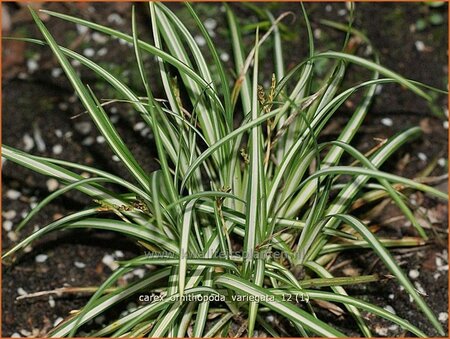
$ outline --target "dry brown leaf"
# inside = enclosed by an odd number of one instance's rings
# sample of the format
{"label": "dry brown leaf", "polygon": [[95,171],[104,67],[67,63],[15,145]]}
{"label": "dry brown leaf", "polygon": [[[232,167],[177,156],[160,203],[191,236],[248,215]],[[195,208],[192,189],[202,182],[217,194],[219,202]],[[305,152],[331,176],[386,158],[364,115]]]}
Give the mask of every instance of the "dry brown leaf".
{"label": "dry brown leaf", "polygon": [[320,307],[329,311],[337,316],[340,316],[344,314],[345,313],[344,310],[335,304],[327,301],[321,300],[314,300],[315,303]]}

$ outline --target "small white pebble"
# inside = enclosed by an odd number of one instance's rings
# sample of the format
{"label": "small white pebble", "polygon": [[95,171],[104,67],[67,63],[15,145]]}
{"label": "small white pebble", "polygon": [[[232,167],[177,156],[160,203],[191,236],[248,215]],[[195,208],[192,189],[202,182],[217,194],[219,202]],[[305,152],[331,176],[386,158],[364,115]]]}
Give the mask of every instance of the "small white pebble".
{"label": "small white pebble", "polygon": [[123,275],[123,279],[126,281],[132,280],[131,279],[135,276],[131,273],[126,273],[128,274]]}
{"label": "small white pebble", "polygon": [[62,153],[63,149],[62,145],[58,144],[54,145],[52,148],[52,152],[56,155],[58,155]]}
{"label": "small white pebble", "polygon": [[75,103],[77,100],[77,95],[75,91],[74,94],[69,97],[68,100],[70,103]]}
{"label": "small white pebble", "polygon": [[22,250],[26,253],[30,253],[33,249],[31,245],[27,245],[29,246],[27,246]]}
{"label": "small white pebble", "polygon": [[20,286],[17,290],[17,293],[21,296],[27,295],[28,293],[21,287]]}
{"label": "small white pebble", "polygon": [[54,79],[55,78],[59,77],[62,73],[63,72],[61,68],[53,68],[51,71],[51,75]]}
{"label": "small white pebble", "polygon": [[33,334],[29,331],[24,329],[22,329],[18,331],[22,334],[22,335],[26,337],[29,337]]}
{"label": "small white pebble", "polygon": [[86,33],[88,33],[86,32],[90,29],[88,27],[78,24],[76,24],[76,27],[79,34],[82,35]]}
{"label": "small white pebble", "polygon": [[415,283],[414,281],[414,284],[418,292],[423,295],[427,295],[426,291],[424,289],[420,283],[416,281]]}
{"label": "small white pebble", "polygon": [[107,21],[110,23],[114,23],[118,25],[122,25],[124,23],[124,19],[118,14],[116,13],[112,13],[107,17]]}
{"label": "small white pebble", "polygon": [[86,267],[86,265],[82,262],[75,261],[74,264],[74,266],[81,269]]}
{"label": "small white pebble", "polygon": [[446,129],[448,129],[449,122],[447,120],[443,122],[443,127]]}
{"label": "small white pebble", "polygon": [[438,257],[436,257],[435,260],[436,266],[439,267],[444,265],[442,258]]}
{"label": "small white pebble", "polygon": [[391,331],[397,331],[399,328],[399,326],[394,324],[394,325],[389,326],[388,329]]}
{"label": "small white pebble", "polygon": [[437,162],[440,167],[445,167],[446,163],[446,162],[445,158],[439,158]]}
{"label": "small white pebble", "polygon": [[437,272],[433,274],[433,276],[434,280],[438,280],[441,275],[439,272]]}
{"label": "small white pebble", "polygon": [[14,242],[18,240],[18,238],[17,234],[13,231],[9,231],[7,234],[8,238],[12,241]]}
{"label": "small white pebble", "polygon": [[18,74],[18,78],[22,80],[24,80],[28,78],[28,76],[25,72],[21,72]]}
{"label": "small white pebble", "polygon": [[151,131],[150,128],[145,128],[140,132],[142,133],[140,133],[142,137],[145,137],[150,134]]}
{"label": "small white pebble", "polygon": [[56,129],[55,131],[55,135],[59,138],[61,138],[63,135],[62,131],[60,129]]}
{"label": "small white pebble", "polygon": [[102,262],[106,265],[110,265],[113,261],[114,263],[114,259],[113,256],[109,255],[110,254],[105,254],[102,259]]}
{"label": "small white pebble", "polygon": [[206,41],[204,37],[200,35],[196,35],[194,38],[197,44],[201,47],[206,45]]}
{"label": "small white pebble", "polygon": [[35,145],[34,140],[28,133],[25,133],[23,137],[24,149],[24,150],[28,152],[29,151],[32,149],[33,149],[34,145]]}
{"label": "small white pebble", "polygon": [[77,60],[72,60],[71,63],[73,67],[78,67],[82,64]]}
{"label": "small white pebble", "polygon": [[438,271],[448,271],[448,265],[443,265],[439,267],[438,266]]}
{"label": "small white pebble", "polygon": [[91,36],[92,40],[100,44],[103,44],[107,42],[108,41],[108,37],[104,35],[97,32],[94,32]]}
{"label": "small white pebble", "polygon": [[[364,53],[365,56],[369,56],[372,55],[373,51],[373,48],[369,45],[367,46],[366,47]],[[378,85],[376,89],[377,91],[378,89]],[[379,86],[381,86],[380,84]]]}
{"label": "small white pebble", "polygon": [[53,326],[55,327],[61,323],[64,319],[61,317],[59,317],[54,321]]}
{"label": "small white pebble", "polygon": [[386,126],[390,127],[393,126],[393,122],[391,118],[383,118],[382,120],[381,118],[381,123]]}
{"label": "small white pebble", "polygon": [[212,30],[216,28],[217,26],[217,22],[216,20],[212,18],[209,18],[204,21],[204,25],[207,30]]}
{"label": "small white pebble", "polygon": [[338,10],[337,14],[340,16],[345,16],[347,14],[347,10],[345,9],[342,9]]}
{"label": "small white pebble", "polygon": [[124,253],[122,251],[118,250],[117,249],[114,253],[114,254],[117,258],[121,258],[124,257]]}
{"label": "small white pebble", "polygon": [[271,322],[275,321],[275,317],[272,315],[268,315],[266,318],[266,320],[267,322]]}
{"label": "small white pebble", "polygon": [[389,305],[388,305],[384,307],[385,310],[393,314],[397,314],[396,313],[393,307]]}
{"label": "small white pebble", "polygon": [[108,51],[106,47],[104,47],[102,48],[97,51],[97,55],[100,56],[104,56],[106,55]]}
{"label": "small white pebble", "polygon": [[145,274],[145,270],[143,269],[137,269],[133,271],[133,274],[138,277],[142,279],[143,278]]}
{"label": "small white pebble", "polygon": [[18,213],[14,210],[10,210],[8,211],[4,211],[2,214],[4,218],[10,220],[15,218],[17,214]]}
{"label": "small white pebble", "polygon": [[68,108],[69,107],[67,103],[63,102],[62,102],[58,104],[58,108],[63,111],[66,111]]}
{"label": "small white pebble", "polygon": [[420,160],[422,161],[426,161],[427,159],[427,158],[426,154],[425,154],[421,152],[420,151],[417,155]]}
{"label": "small white pebble", "polygon": [[416,279],[418,278],[420,274],[418,270],[414,269],[413,269],[409,271],[409,274],[408,274],[411,279]]}
{"label": "small white pebble", "polygon": [[228,53],[224,52],[223,51],[220,55],[220,59],[224,62],[226,62],[230,60],[230,55]]}
{"label": "small white pebble", "polygon": [[448,313],[446,312],[440,312],[438,316],[438,320],[444,323],[448,320]]}
{"label": "small white pebble", "polygon": [[389,299],[393,300],[395,298],[394,294],[389,294],[388,297]]}
{"label": "small white pebble", "polygon": [[5,220],[2,224],[3,229],[8,232],[12,230],[13,225],[12,221],[9,220]]}
{"label": "small white pebble", "polygon": [[423,42],[419,40],[418,39],[415,43],[415,49],[416,47],[417,51],[422,52],[426,49],[426,47],[424,43],[425,42]]}
{"label": "small white pebble", "polygon": [[375,327],[375,331],[378,335],[383,336],[387,336],[388,332],[388,329],[383,327]]}
{"label": "small white pebble", "polygon": [[102,263],[109,267],[112,270],[114,270],[118,268],[119,266],[112,256],[108,254],[106,254],[102,259]]}
{"label": "small white pebble", "polygon": [[313,34],[315,39],[320,39],[322,35],[322,30],[320,28],[316,28],[315,30],[314,28]]}
{"label": "small white pebble", "polygon": [[86,146],[90,146],[94,144],[94,140],[96,140],[92,137],[88,137],[86,138],[82,141],[82,145]]}
{"label": "small white pebble", "polygon": [[51,308],[54,308],[56,304],[54,298],[51,296],[50,295],[48,301]]}
{"label": "small white pebble", "polygon": [[39,66],[36,60],[32,59],[28,59],[30,60],[27,60],[27,68],[30,74],[38,70]]}
{"label": "small white pebble", "polygon": [[139,122],[135,124],[133,128],[135,131],[139,131],[143,129],[144,127],[145,129],[146,124],[143,122]]}
{"label": "small white pebble", "polygon": [[22,195],[21,192],[20,192],[16,190],[11,189],[6,192],[6,197],[9,199],[13,200],[17,200]]}
{"label": "small white pebble", "polygon": [[116,155],[113,155],[112,158],[112,160],[116,162],[120,162],[120,158]]}
{"label": "small white pebble", "polygon": [[127,46],[128,46],[132,47],[132,43],[122,39],[120,39],[118,40],[120,45]]}
{"label": "small white pebble", "polygon": [[56,179],[52,178],[46,181],[46,185],[49,192],[52,192],[58,189],[59,185],[58,181]]}
{"label": "small white pebble", "polygon": [[105,138],[101,135],[99,136],[97,136],[96,139],[97,143],[101,144],[105,142]]}
{"label": "small white pebble", "polygon": [[332,6],[328,4],[328,5],[325,6],[325,11],[327,12],[331,12],[332,10]]}
{"label": "small white pebble", "polygon": [[89,58],[94,56],[95,54],[95,50],[92,48],[87,48],[83,50],[83,55]]}
{"label": "small white pebble", "polygon": [[40,254],[35,257],[35,261],[38,263],[44,263],[48,258],[48,256],[44,254]]}
{"label": "small white pebble", "polygon": [[15,332],[11,335],[11,338],[20,338],[21,336],[19,333]]}

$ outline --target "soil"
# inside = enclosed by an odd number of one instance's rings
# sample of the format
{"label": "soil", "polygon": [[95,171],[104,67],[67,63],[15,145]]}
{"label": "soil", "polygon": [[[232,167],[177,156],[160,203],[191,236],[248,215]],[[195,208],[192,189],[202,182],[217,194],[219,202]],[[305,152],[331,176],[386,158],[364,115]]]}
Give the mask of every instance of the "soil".
{"label": "soil", "polygon": [[[58,65],[47,49],[15,41],[3,41],[3,96],[2,143],[21,149],[30,144],[26,135],[35,140],[39,131],[46,146],[39,149],[36,140],[29,152],[96,166],[128,178],[127,171],[112,159],[112,154],[97,133],[75,97],[65,77],[57,74]],[[58,319],[67,317],[70,311],[80,308],[87,300],[87,296],[67,294],[53,297],[54,305],[48,296],[17,300],[21,288],[30,293],[67,286],[97,286],[112,272],[102,259],[107,255],[131,257],[142,251],[134,244],[109,233],[77,230],[49,235],[33,244],[12,263],[7,261],[2,264],[2,337],[19,336],[44,336]],[[447,87],[447,6],[432,8],[421,3],[407,4],[394,3],[370,4],[357,3],[355,25],[369,37],[380,54],[382,64],[408,77],[439,88]],[[447,173],[447,151],[448,130],[442,125],[445,118],[430,114],[426,103],[399,86],[383,86],[356,140],[359,149],[366,152],[377,144],[376,138],[386,138],[409,127],[421,126],[424,132],[419,139],[407,145],[394,155],[384,168],[409,177],[418,176],[431,163],[438,163],[428,175],[437,177]],[[433,221],[428,245],[411,249],[396,249],[392,251],[406,272],[420,272],[415,281],[417,289],[427,291],[426,300],[435,314],[448,311],[447,205],[415,192],[414,200]],[[32,206],[48,194],[51,183],[41,176],[7,161],[2,166],[2,199],[3,225],[9,219],[15,226]],[[49,29],[59,41],[80,51],[106,49],[107,53],[93,58],[109,69],[128,78],[130,84],[136,83],[137,71],[132,49],[115,41],[96,39],[88,32],[82,39],[73,25],[54,19],[43,18]],[[369,284],[364,288],[353,288],[348,291],[383,306],[390,305],[398,315],[410,321],[431,336],[438,335],[393,281],[388,279],[381,283]],[[110,105],[108,111],[116,120],[116,126],[146,171],[157,169],[150,133],[137,129],[138,117],[125,105]],[[52,10],[71,13],[130,32],[130,8],[128,3],[104,4],[87,4],[47,3],[41,6]],[[344,22],[347,14],[344,4],[313,3],[307,5],[317,40],[317,50],[340,49],[343,40],[342,34],[320,25],[319,18]],[[60,198],[43,210],[17,237],[22,239],[33,230],[82,207],[89,202],[80,194],[69,194]],[[335,275],[387,273],[375,256],[364,250],[338,256]],[[288,65],[292,65],[307,53],[298,4],[267,4],[275,14],[292,9],[297,15],[295,24],[301,34],[286,34],[289,41],[285,50]],[[8,3],[2,5],[8,9],[12,26],[4,28],[4,35],[40,37],[26,9],[16,4]],[[388,205],[372,222],[388,236],[416,235],[412,227],[405,227],[405,220],[395,219],[399,212]],[[368,318],[375,336],[404,336],[408,334],[377,318]],[[327,311],[321,311],[324,318],[350,335],[357,336],[352,319],[347,315],[338,317]],[[219,37],[227,34],[218,5],[198,4],[201,17],[214,17],[218,22],[217,33]],[[115,96],[87,71],[81,70],[82,76],[103,99]],[[336,115],[327,130],[331,138],[345,122],[353,103],[348,101],[346,109]],[[9,249],[14,243],[14,233],[6,231],[2,228],[2,249]],[[255,19],[255,13],[242,4],[233,4],[243,18]],[[138,17],[143,36],[149,36],[147,15]],[[355,81],[361,72],[352,65],[348,82]],[[444,22],[432,25],[429,18],[436,13],[441,14]],[[9,190],[19,191],[21,196],[14,200],[7,196]],[[427,27],[421,31],[416,28],[418,20],[425,20]],[[434,183],[438,187],[447,191],[446,180]],[[181,16],[188,17],[179,4],[173,4]],[[40,253],[48,256],[45,262],[35,262]],[[219,48],[226,50],[230,46],[219,42]],[[445,95],[438,104],[445,108]],[[391,119],[392,126],[386,126],[386,118]],[[443,324],[447,328],[448,322],[442,314]],[[265,71],[269,76],[273,70],[268,67]],[[118,14],[123,21],[117,20],[113,14]],[[17,214],[11,218],[11,210]]]}

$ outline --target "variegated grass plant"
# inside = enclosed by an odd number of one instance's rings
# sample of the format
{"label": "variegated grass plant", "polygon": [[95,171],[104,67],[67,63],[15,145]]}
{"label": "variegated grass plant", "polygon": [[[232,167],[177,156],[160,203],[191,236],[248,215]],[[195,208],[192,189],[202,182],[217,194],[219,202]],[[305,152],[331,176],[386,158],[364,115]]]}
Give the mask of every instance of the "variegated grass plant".
{"label": "variegated grass plant", "polygon": [[[394,240],[378,236],[352,212],[352,204],[358,199],[372,205],[383,199],[392,199],[424,240],[428,237],[409,207],[405,188],[422,191],[438,199],[447,200],[446,194],[416,181],[379,170],[395,151],[421,133],[420,128],[411,128],[390,138],[364,155],[351,144],[368,111],[378,85],[396,83],[429,102],[431,88],[405,78],[379,64],[376,54],[370,59],[339,51],[316,53],[308,17],[302,6],[306,29],[302,34],[309,43],[309,55],[291,70],[286,70],[283,61],[283,41],[277,25],[283,17],[276,19],[268,12],[261,12],[269,24],[263,33],[256,28],[254,46],[244,46],[238,20],[227,5],[226,12],[234,59],[236,77],[227,72],[205,27],[191,5],[185,4],[206,41],[209,55],[203,54],[189,30],[172,11],[163,4],[149,3],[153,44],[139,39],[134,10],[132,17],[132,35],[69,15],[43,10],[51,17],[78,24],[132,44],[145,93],[136,93],[125,83],[89,59],[57,43],[34,10],[30,11],[45,40],[23,39],[50,47],[90,116],[112,150],[134,179],[129,181],[100,169],[60,160],[35,156],[4,145],[2,157],[57,180],[64,186],[39,203],[15,230],[21,230],[31,218],[60,195],[77,190],[92,198],[92,205],[57,220],[31,234],[3,255],[7,257],[50,232],[76,228],[109,230],[134,239],[146,248],[145,254],[123,262],[95,292],[86,305],[49,333],[55,337],[80,335],[83,325],[123,301],[143,293],[153,293],[166,297],[140,305],[129,314],[118,319],[108,319],[105,327],[92,331],[89,336],[209,337],[236,334],[237,318],[244,319],[245,327],[237,330],[238,334],[248,336],[265,333],[270,336],[310,336],[341,337],[347,334],[319,318],[308,299],[342,304],[355,321],[355,329],[365,336],[372,336],[363,314],[368,312],[388,320],[417,336],[427,336],[420,328],[379,306],[348,295],[345,285],[378,281],[378,276],[335,277],[325,268],[337,254],[349,249],[369,249],[376,254],[396,281],[414,301],[414,307],[425,315],[442,336],[445,330],[389,252],[388,247],[412,244],[406,239]],[[76,60],[93,72],[118,93],[117,101],[127,102],[152,130],[160,169],[150,173],[145,172],[113,125],[99,100],[73,69],[69,60]],[[342,105],[357,93],[361,93],[359,103],[335,141],[318,142],[321,133]],[[165,98],[155,98],[152,92],[156,85],[150,82],[142,59],[145,53],[156,57]],[[372,71],[371,78],[344,89],[340,86],[350,64]],[[152,267],[145,276],[124,286],[116,285],[119,279],[137,267]],[[273,64],[274,73],[269,88],[263,88],[261,65]],[[315,74],[314,66],[318,60],[326,60],[333,67],[323,79]],[[347,25],[326,23],[346,32],[347,40],[352,34],[369,43],[362,33]],[[260,47],[272,39],[274,56],[260,54]],[[266,315],[287,319],[284,326],[275,326]],[[200,296],[221,296],[219,301],[198,301]],[[177,69],[179,80],[174,82],[169,67]],[[106,188],[106,184],[118,187],[123,194]],[[83,178],[78,171],[91,173],[91,178]],[[179,93],[186,93],[188,100],[183,101]],[[343,155],[352,160],[343,162]]]}

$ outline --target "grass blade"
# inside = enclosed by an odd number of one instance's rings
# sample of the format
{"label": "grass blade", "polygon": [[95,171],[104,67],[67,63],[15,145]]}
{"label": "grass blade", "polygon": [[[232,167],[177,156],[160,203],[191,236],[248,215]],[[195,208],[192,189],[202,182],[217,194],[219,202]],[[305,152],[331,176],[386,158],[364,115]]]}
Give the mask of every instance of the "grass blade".
{"label": "grass blade", "polygon": [[391,272],[397,279],[414,300],[416,304],[422,311],[430,321],[439,333],[441,335],[445,335],[445,332],[442,326],[426,303],[425,303],[423,299],[418,293],[413,285],[396,263],[392,257],[379,241],[369,230],[363,223],[353,216],[342,214],[327,216],[331,218],[336,218],[346,223],[357,231],[370,245]]}
{"label": "grass blade", "polygon": [[39,17],[34,10],[30,6],[30,11],[37,25],[62,67],[83,104],[90,114],[91,117],[100,131],[107,141],[113,151],[122,161],[126,166],[130,172],[140,184],[143,189],[148,191],[149,180],[146,174],[131,154],[131,153],[116,131],[107,117],[101,106],[97,105],[94,98],[83,84],[73,68]]}
{"label": "grass blade", "polygon": [[262,304],[285,317],[294,322],[299,323],[309,330],[320,336],[333,338],[336,337],[345,337],[345,335],[327,324],[313,317],[312,315],[288,302],[284,302],[277,299],[271,292],[243,279],[227,274],[225,274],[220,276],[215,280],[217,284],[227,287],[241,294],[259,298]]}

